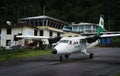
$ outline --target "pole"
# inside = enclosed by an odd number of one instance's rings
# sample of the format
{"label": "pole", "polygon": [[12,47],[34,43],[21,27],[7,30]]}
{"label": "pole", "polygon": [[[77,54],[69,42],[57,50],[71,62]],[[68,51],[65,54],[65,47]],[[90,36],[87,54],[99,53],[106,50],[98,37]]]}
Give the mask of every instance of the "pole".
{"label": "pole", "polygon": [[46,0],[44,0],[44,4],[43,11],[43,15],[47,14],[46,13]]}

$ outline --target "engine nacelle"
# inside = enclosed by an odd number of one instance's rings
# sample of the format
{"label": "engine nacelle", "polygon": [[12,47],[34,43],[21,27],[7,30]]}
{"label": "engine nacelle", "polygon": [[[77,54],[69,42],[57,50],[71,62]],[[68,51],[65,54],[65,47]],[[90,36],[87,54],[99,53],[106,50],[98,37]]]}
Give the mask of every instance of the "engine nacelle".
{"label": "engine nacelle", "polygon": [[90,38],[87,39],[88,44],[89,43],[90,43],[94,42],[100,38],[97,36],[94,37]]}
{"label": "engine nacelle", "polygon": [[52,38],[48,39],[50,45],[51,44],[52,44],[57,42],[63,37],[54,37],[56,38]]}

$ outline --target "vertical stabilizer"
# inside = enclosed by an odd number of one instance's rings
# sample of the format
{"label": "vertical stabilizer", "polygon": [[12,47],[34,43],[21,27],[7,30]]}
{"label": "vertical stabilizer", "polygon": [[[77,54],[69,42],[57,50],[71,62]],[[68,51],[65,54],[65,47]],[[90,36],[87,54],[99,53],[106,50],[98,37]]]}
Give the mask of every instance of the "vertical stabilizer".
{"label": "vertical stabilizer", "polygon": [[103,32],[104,28],[104,23],[103,14],[102,16],[101,14],[99,23],[98,28],[98,36],[100,36],[100,33]]}

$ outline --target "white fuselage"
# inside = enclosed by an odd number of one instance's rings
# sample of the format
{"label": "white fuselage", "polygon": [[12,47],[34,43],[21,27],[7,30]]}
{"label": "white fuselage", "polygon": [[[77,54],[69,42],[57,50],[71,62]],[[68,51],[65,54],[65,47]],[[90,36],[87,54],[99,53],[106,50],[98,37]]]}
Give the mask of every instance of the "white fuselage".
{"label": "white fuselage", "polygon": [[83,37],[65,37],[61,39],[58,43],[53,49],[55,49],[52,51],[57,51],[52,54],[69,54],[77,52],[82,52],[86,49],[90,48],[98,44],[100,42],[97,40],[94,42],[89,44],[88,42],[87,44],[87,40],[83,39],[81,38]]}

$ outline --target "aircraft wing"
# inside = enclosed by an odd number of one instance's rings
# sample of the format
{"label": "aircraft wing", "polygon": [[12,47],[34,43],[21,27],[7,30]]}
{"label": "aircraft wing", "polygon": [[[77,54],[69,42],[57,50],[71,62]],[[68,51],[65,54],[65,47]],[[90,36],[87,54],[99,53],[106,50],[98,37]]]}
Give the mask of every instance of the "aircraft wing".
{"label": "aircraft wing", "polygon": [[96,36],[98,35],[93,35],[82,37],[82,39],[90,39],[97,38],[97,39],[110,37],[119,37],[120,35],[120,34],[102,34],[104,35]]}
{"label": "aircraft wing", "polygon": [[106,38],[115,37],[119,37],[120,35],[120,34],[102,34],[104,35],[96,36],[98,35],[85,36],[81,37],[81,39],[86,39],[88,43],[91,43],[97,40],[97,39]]}
{"label": "aircraft wing", "polygon": [[48,39],[49,43],[50,44],[58,42],[62,37],[53,37],[53,38],[46,36],[28,36],[30,35],[26,36],[17,35],[16,37],[18,38],[29,39]]}
{"label": "aircraft wing", "polygon": [[19,38],[30,39],[48,39],[50,37],[44,36],[28,36],[30,35],[26,36],[21,36],[19,35],[15,37]]}
{"label": "aircraft wing", "polygon": [[110,37],[116,37],[120,36],[120,34],[104,34],[100,36],[101,38]]}

